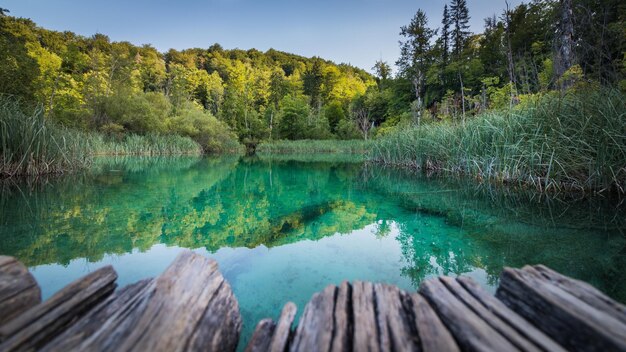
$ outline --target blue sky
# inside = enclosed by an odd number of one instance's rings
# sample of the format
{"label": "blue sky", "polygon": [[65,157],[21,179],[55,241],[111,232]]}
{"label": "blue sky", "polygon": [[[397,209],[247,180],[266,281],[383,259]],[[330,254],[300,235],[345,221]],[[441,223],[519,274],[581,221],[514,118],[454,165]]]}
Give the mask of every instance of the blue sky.
{"label": "blue sky", "polygon": [[[151,44],[161,51],[197,47],[206,48],[214,43],[220,43],[225,49],[239,48],[243,49],[256,48],[263,51],[272,48],[305,56],[319,56],[339,63],[344,62],[369,70],[377,59],[381,58],[391,63],[395,62],[399,53],[398,44],[400,26],[407,24],[417,9],[421,8],[427,13],[431,27],[439,27],[444,0],[348,0],[344,1],[320,0],[315,1],[293,0],[181,0],[177,1],[149,0],[0,0],[0,7],[9,9],[13,16],[30,18],[44,28],[59,30],[69,30],[88,36],[101,32],[116,41],[126,40],[136,44]],[[467,0],[471,18],[470,24],[473,31],[482,31],[484,18],[495,13],[500,13],[505,6],[505,0]],[[519,4],[522,0],[509,0],[511,7]]]}

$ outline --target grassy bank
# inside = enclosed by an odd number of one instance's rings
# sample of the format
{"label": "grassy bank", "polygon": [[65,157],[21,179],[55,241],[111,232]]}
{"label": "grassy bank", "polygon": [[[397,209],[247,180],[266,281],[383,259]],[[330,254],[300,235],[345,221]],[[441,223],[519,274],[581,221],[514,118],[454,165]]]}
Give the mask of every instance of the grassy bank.
{"label": "grassy bank", "polygon": [[45,118],[42,109],[25,107],[13,99],[0,96],[0,177],[52,174],[74,171],[88,166],[95,155],[168,155],[201,154],[203,149],[199,144],[190,138],[177,135],[166,135],[150,134],[142,136],[138,135],[123,135],[116,138],[93,132],[84,132],[65,128],[49,121]]}
{"label": "grassy bank", "polygon": [[261,155],[268,154],[365,154],[371,147],[371,141],[357,140],[280,140],[262,143],[257,147],[256,152]]}
{"label": "grassy bank", "polygon": [[398,131],[375,142],[370,159],[375,162],[428,170],[437,170],[464,174],[505,183],[517,183],[535,188],[543,192],[566,190],[602,191],[613,190],[623,193],[626,188],[626,98],[618,90],[602,89],[570,91],[562,97],[555,93],[547,94],[531,102],[526,102],[510,112],[492,112],[468,120],[464,123],[439,123]]}

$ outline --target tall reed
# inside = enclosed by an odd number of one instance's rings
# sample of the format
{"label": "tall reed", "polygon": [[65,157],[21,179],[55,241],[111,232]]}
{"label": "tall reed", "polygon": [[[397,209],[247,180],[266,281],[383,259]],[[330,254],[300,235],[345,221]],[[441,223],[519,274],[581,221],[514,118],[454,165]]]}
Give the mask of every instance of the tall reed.
{"label": "tall reed", "polygon": [[6,177],[17,175],[35,175],[65,172],[83,167],[89,162],[86,146],[83,142],[80,134],[45,121],[43,111],[40,107],[30,108],[22,106],[19,101],[5,96],[0,96],[0,176]]}
{"label": "tall reed", "polygon": [[478,178],[531,186],[543,192],[578,189],[599,191],[615,190],[623,194],[626,188],[626,99],[620,91],[606,88],[573,90],[562,96],[555,92],[548,94],[509,112],[490,112],[462,123],[448,123],[425,125],[418,128],[400,130],[375,142],[369,159],[375,162],[473,175]]}

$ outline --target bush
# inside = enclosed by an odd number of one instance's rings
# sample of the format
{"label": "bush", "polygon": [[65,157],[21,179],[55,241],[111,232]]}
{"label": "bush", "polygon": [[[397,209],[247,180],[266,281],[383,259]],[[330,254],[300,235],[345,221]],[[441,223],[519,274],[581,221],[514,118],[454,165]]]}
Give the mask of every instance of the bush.
{"label": "bush", "polygon": [[112,96],[102,98],[100,105],[105,124],[112,123],[123,126],[125,131],[133,133],[164,132],[166,129],[166,120],[172,109],[172,107],[166,96],[161,93],[153,92],[134,94],[127,94],[121,92]]}
{"label": "bush", "polygon": [[188,104],[178,111],[176,116],[172,117],[169,121],[169,130],[181,135],[190,137],[198,143],[199,143],[205,152],[210,153],[235,152],[241,151],[241,146],[238,142],[237,137],[229,128],[226,124],[218,120],[209,113],[190,104]]}

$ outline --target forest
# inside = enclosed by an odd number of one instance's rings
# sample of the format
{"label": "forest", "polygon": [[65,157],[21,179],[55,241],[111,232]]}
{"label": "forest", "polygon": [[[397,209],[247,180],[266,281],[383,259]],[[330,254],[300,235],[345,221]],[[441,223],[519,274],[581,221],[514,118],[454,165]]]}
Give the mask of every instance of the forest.
{"label": "forest", "polygon": [[[281,151],[290,150],[283,140],[324,140],[301,148],[293,144],[293,151],[322,152],[341,140],[372,139],[371,148],[338,148],[369,152],[371,161],[431,169],[454,169],[484,177],[549,185],[551,179],[580,188],[622,187],[626,178],[626,138],[624,118],[626,82],[626,4],[618,0],[536,0],[505,9],[484,20],[484,31],[476,34],[469,30],[470,13],[466,0],[452,0],[442,8],[442,23],[431,23],[419,8],[410,22],[400,28],[400,57],[396,63],[376,61],[370,71],[316,57],[308,58],[271,49],[267,51],[224,49],[220,45],[161,53],[149,45],[138,46],[128,42],[114,42],[102,33],[89,37],[41,28],[29,19],[11,17],[9,9],[0,10],[0,116],[3,121],[3,175],[55,172],[84,161],[84,154],[157,154],[242,151],[242,145],[253,151],[258,145],[268,151],[277,142]],[[24,162],[28,153],[33,162]],[[36,144],[41,150],[30,150]]]}

